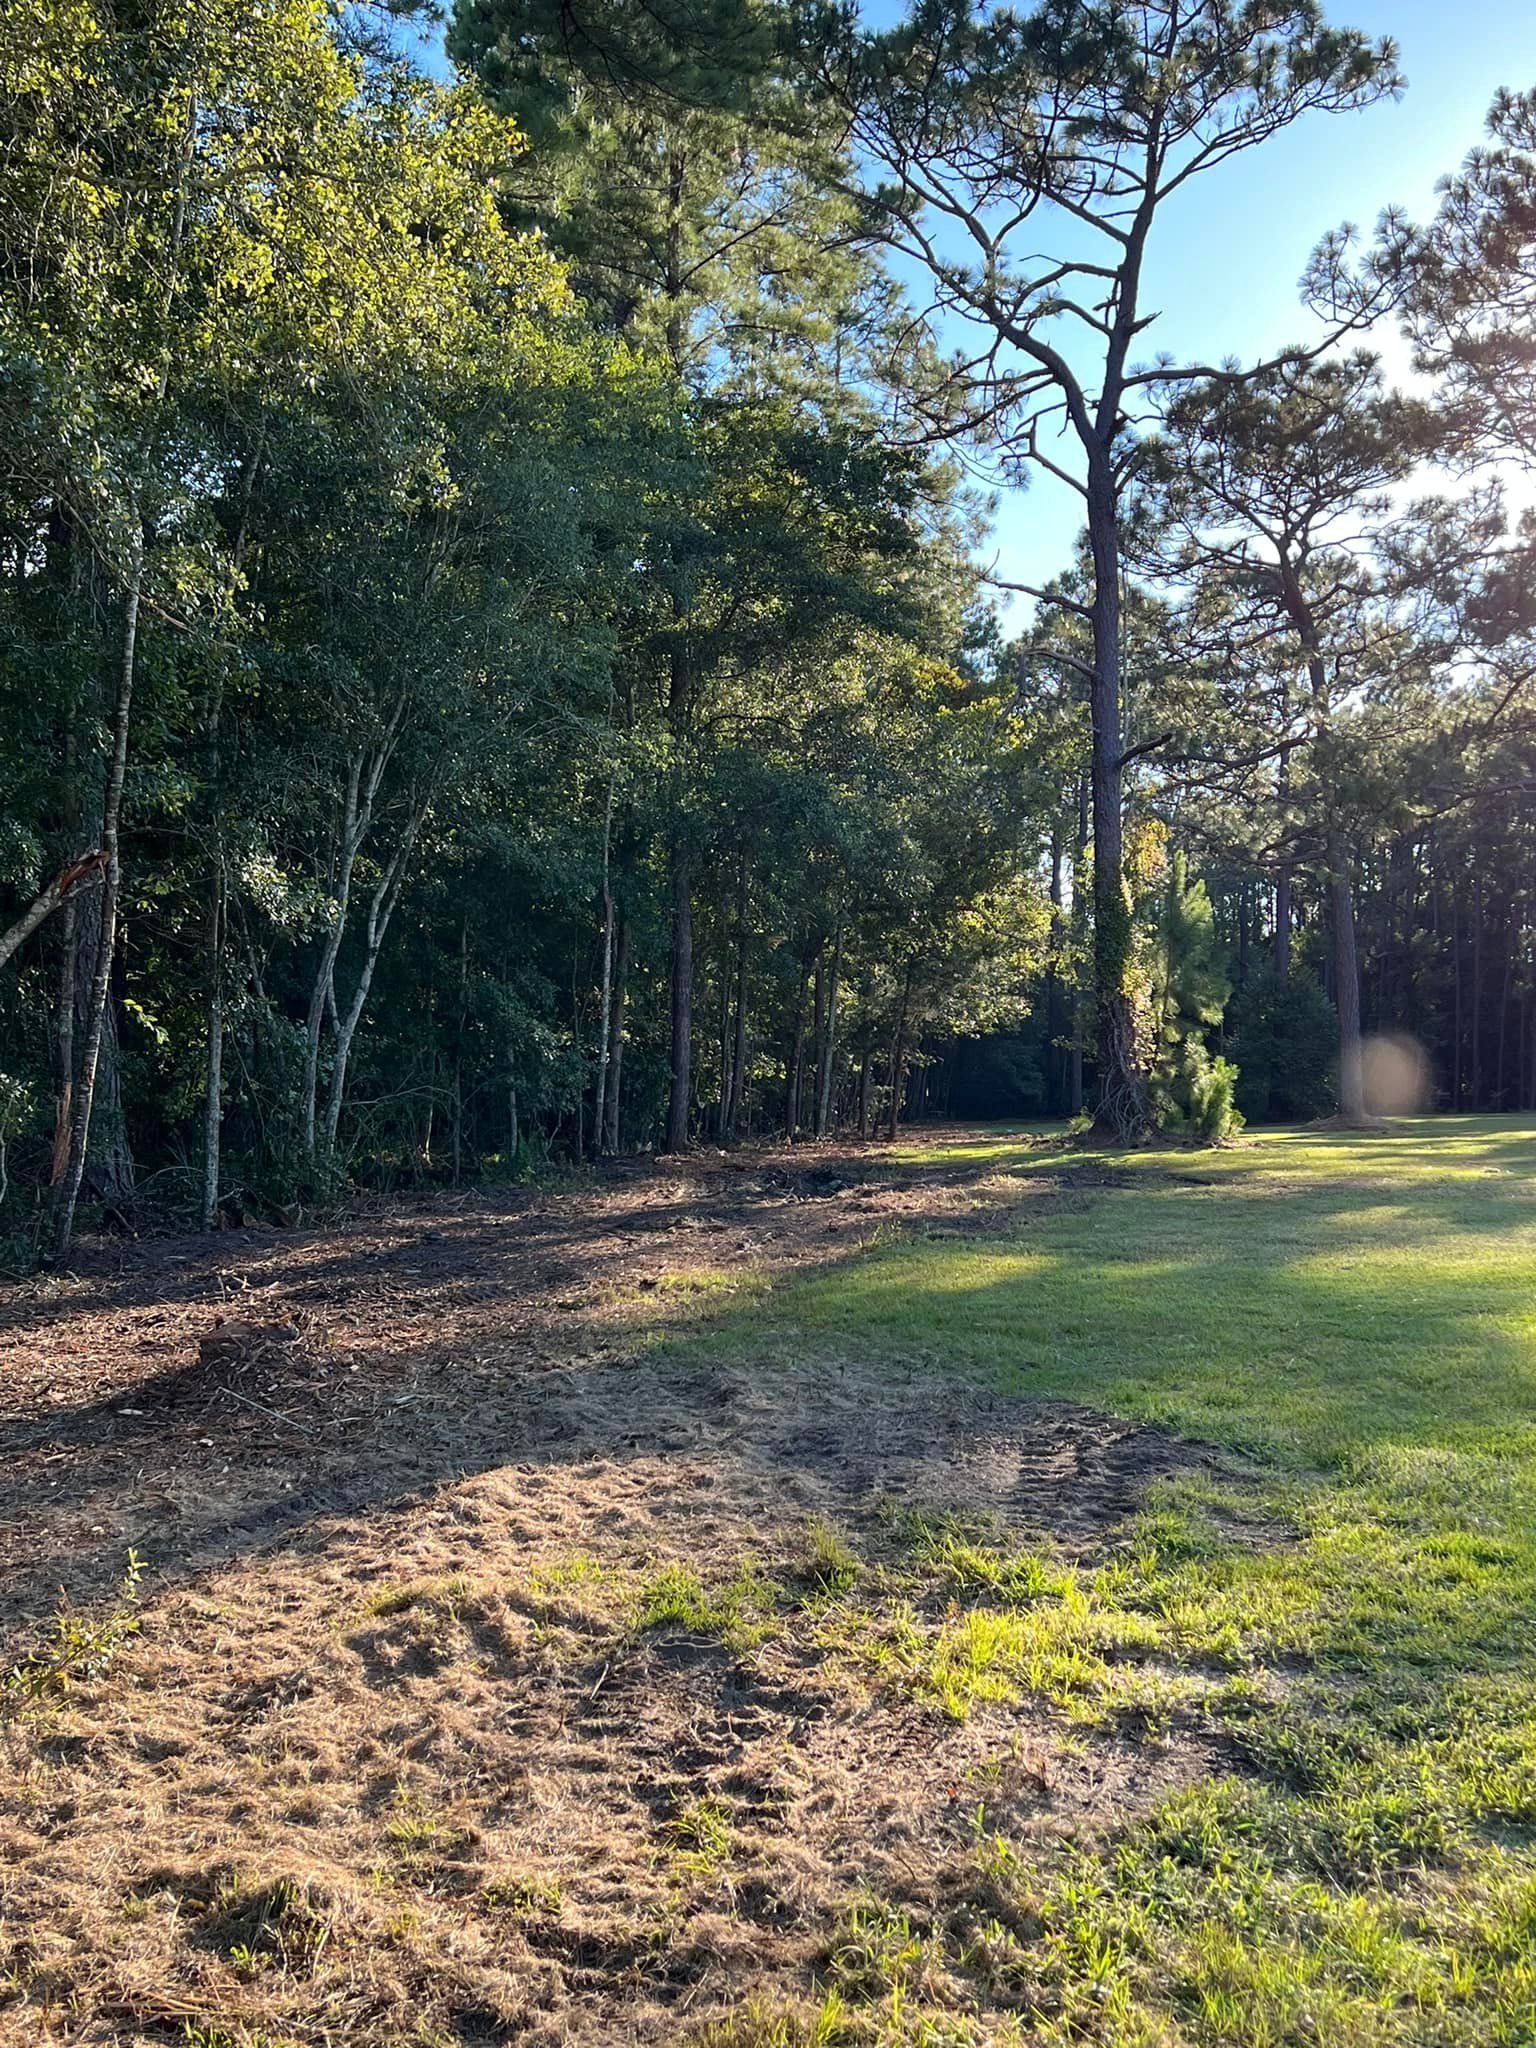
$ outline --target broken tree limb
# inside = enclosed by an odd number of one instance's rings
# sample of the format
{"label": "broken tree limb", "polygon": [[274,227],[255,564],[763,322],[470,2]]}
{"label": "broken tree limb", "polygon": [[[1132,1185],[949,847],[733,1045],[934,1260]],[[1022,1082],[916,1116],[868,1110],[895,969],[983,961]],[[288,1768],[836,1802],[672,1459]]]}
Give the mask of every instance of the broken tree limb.
{"label": "broken tree limb", "polygon": [[86,875],[99,872],[108,857],[102,849],[93,849],[64,868],[38,895],[23,915],[0,936],[0,967],[4,966],[12,955],[50,915],[64,903],[74,885]]}

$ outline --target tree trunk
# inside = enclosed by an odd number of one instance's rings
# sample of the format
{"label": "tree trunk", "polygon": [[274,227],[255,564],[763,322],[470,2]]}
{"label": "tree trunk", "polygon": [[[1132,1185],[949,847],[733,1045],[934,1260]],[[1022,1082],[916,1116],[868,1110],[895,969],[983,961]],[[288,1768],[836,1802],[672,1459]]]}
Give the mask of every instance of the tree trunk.
{"label": "tree trunk", "polygon": [[625,1022],[631,933],[628,917],[621,915],[619,919],[612,996],[612,1017],[609,1034],[610,1056],[610,1076],[606,1096],[606,1150],[617,1154],[620,1144],[620,1094],[625,1044]]}
{"label": "tree trunk", "polygon": [[1050,855],[1048,962],[1045,985],[1045,1063],[1043,1079],[1047,1114],[1059,1113],[1065,1097],[1064,1076],[1065,1049],[1061,1042],[1065,1034],[1059,961],[1065,929],[1063,910],[1063,846],[1059,821],[1053,821]]}
{"label": "tree trunk", "polygon": [[887,1135],[892,1141],[896,1137],[902,1101],[902,1093],[907,1045],[907,1030],[912,978],[910,963],[906,970],[893,1038],[890,1065],[891,1092],[888,1110]]}
{"label": "tree trunk", "polygon": [[1249,910],[1250,882],[1245,878],[1239,882],[1237,901],[1237,962],[1236,979],[1239,987],[1248,979],[1250,922]]}
{"label": "tree trunk", "polygon": [[858,1125],[860,1138],[867,1139],[870,1134],[871,1106],[873,1087],[873,1054],[867,1047],[862,1056],[860,1073],[858,1107]]}
{"label": "tree trunk", "polygon": [[56,1193],[51,1249],[55,1259],[64,1256],[72,1239],[76,1209],[85,1171],[98,1074],[106,1028],[121,882],[119,829],[136,669],[137,636],[144,570],[142,533],[135,530],[133,555],[125,593],[119,667],[112,728],[112,750],[103,802],[100,844],[104,859],[98,923],[80,1068],[76,1081],[66,1172]]}
{"label": "tree trunk", "polygon": [[[82,1192],[112,1202],[132,1197],[136,1176],[123,1102],[117,1004],[113,986],[120,966],[115,942],[98,1059]],[[73,1000],[73,1042],[81,1047],[89,1035],[94,964],[101,933],[101,893],[89,891],[78,903]]]}
{"label": "tree trunk", "polygon": [[736,1137],[744,1110],[747,1049],[747,943],[744,918],[745,898],[743,889],[738,937],[736,983],[734,1001],[734,1042],[732,1066],[732,1092],[727,1135]]}
{"label": "tree trunk", "polygon": [[52,1053],[55,1093],[55,1127],[49,1182],[50,1188],[57,1188],[67,1172],[74,1086],[75,992],[79,944],[78,907],[73,899],[65,903],[60,964],[52,1036]]}
{"label": "tree trunk", "polygon": [[203,1162],[200,1220],[204,1231],[214,1228],[218,1210],[222,1124],[222,1070],[225,1015],[224,948],[227,884],[223,840],[222,797],[220,787],[220,727],[223,685],[216,675],[208,710],[207,739],[212,838],[208,905],[204,947],[204,969],[207,1006]]}
{"label": "tree trunk", "polygon": [[222,1120],[222,1073],[225,1015],[224,980],[224,950],[226,903],[226,881],[222,852],[216,850],[205,939],[205,963],[207,978],[207,1017],[201,1227],[206,1230],[214,1229],[218,1211]]}
{"label": "tree trunk", "polygon": [[665,1148],[670,1154],[687,1150],[689,1139],[693,974],[693,942],[690,861],[680,843],[673,848],[671,887],[670,1085]]}
{"label": "tree trunk", "polygon": [[[1331,922],[1333,995],[1339,1024],[1338,1120],[1346,1125],[1366,1122],[1361,1031],[1360,990],[1353,889],[1347,844],[1333,809],[1333,796],[1328,784],[1325,758],[1322,803],[1326,820],[1325,846]],[[1294,565],[1283,554],[1280,563],[1281,590],[1288,617],[1295,626],[1307,666],[1315,732],[1326,748],[1331,739],[1332,697],[1315,619],[1299,583]]]}
{"label": "tree trunk", "polygon": [[1471,1040],[1471,1107],[1476,1111],[1483,1109],[1482,1000],[1483,960],[1482,931],[1483,909],[1482,876],[1479,868],[1473,875],[1473,904],[1471,1013],[1470,1018]]}
{"label": "tree trunk", "polygon": [[843,926],[839,923],[836,930],[834,948],[829,972],[822,1043],[818,1070],[815,1133],[816,1139],[824,1139],[829,1132],[833,1066],[835,1051],[836,1019],[844,944]]}
{"label": "tree trunk", "polygon": [[320,1051],[326,1013],[334,1010],[334,974],[348,915],[352,874],[366,820],[359,820],[359,802],[364,763],[361,753],[349,764],[331,920],[322,943],[322,951],[313,982],[306,1020],[305,1053],[302,1089],[302,1134],[305,1153],[312,1161],[317,1150],[317,1112]]}
{"label": "tree trunk", "polygon": [[1132,1002],[1128,984],[1132,939],[1131,908],[1123,865],[1120,568],[1117,497],[1109,452],[1090,450],[1087,485],[1088,532],[1095,576],[1092,608],[1093,668],[1090,691],[1094,933],[1093,945],[1098,1095],[1095,1128],[1117,1143],[1135,1143],[1153,1126],[1150,1102],[1138,1062]]}
{"label": "tree trunk", "polygon": [[408,694],[403,690],[398,694],[380,744],[355,755],[349,764],[338,852],[334,911],[313,985],[307,1019],[302,1115],[304,1145],[307,1157],[315,1158],[320,1044],[325,1018],[329,1016],[335,1029],[341,1029],[335,1001],[334,975],[348,915],[355,862],[368,833],[381,784],[403,728],[408,707]]}
{"label": "tree trunk", "polygon": [[810,977],[810,962],[802,961],[796,995],[791,1053],[786,1073],[785,1128],[788,1141],[794,1144],[797,1134],[805,1049],[807,987]]}
{"label": "tree trunk", "polygon": [[[1069,1072],[1069,1110],[1073,1117],[1082,1116],[1085,1104],[1084,1068],[1086,1023],[1084,994],[1079,975],[1074,984],[1071,1011],[1071,1048]],[[1080,781],[1078,787],[1077,837],[1073,868],[1073,921],[1081,927],[1086,906],[1082,886],[1085,871],[1088,865],[1089,828],[1088,819],[1088,790],[1085,782]]]}
{"label": "tree trunk", "polygon": [[615,909],[611,883],[611,841],[614,786],[610,778],[605,809],[602,860],[601,900],[602,904],[601,967],[593,1129],[593,1152],[600,1155],[604,1146],[606,1126],[606,1100],[610,1074],[612,987],[615,921]]}
{"label": "tree trunk", "polygon": [[327,1151],[335,1149],[343,1101],[350,1050],[367,1001],[379,954],[403,886],[413,845],[425,815],[418,810],[403,830],[370,901],[366,926],[365,953],[351,1001],[345,1014],[338,1018],[324,1127]]}
{"label": "tree trunk", "polygon": [[[1273,947],[1273,965],[1279,981],[1288,982],[1291,966],[1293,872],[1289,860],[1282,862],[1276,881],[1274,906],[1275,924]],[[1276,796],[1282,832],[1287,829],[1286,814],[1290,793],[1290,750],[1287,746],[1279,755],[1276,777]],[[1291,710],[1288,688],[1282,686],[1279,710],[1283,730],[1288,730]]]}
{"label": "tree trunk", "polygon": [[1338,1110],[1341,1118],[1351,1123],[1366,1120],[1361,1032],[1359,978],[1352,885],[1341,835],[1334,829],[1327,835],[1335,991],[1339,1028]]}
{"label": "tree trunk", "polygon": [[1459,1111],[1463,1106],[1463,1013],[1461,939],[1461,898],[1459,877],[1453,874],[1451,890],[1451,951],[1453,998],[1452,1089],[1452,1109]]}

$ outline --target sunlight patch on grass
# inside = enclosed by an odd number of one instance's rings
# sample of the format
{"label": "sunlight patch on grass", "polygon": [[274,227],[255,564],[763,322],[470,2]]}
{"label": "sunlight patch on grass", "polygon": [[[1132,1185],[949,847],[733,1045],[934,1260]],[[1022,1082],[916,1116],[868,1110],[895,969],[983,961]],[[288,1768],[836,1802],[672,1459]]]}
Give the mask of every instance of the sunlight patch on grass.
{"label": "sunlight patch on grass", "polygon": [[[820,1624],[827,1650],[952,1716],[1029,1697],[1103,1726],[1203,1728],[1232,1755],[1233,1769],[1180,1792],[1102,1844],[1084,1844],[1043,1881],[1003,1842],[1000,1885],[1036,1932],[1025,1971],[986,1990],[1038,2042],[1279,2048],[1301,2043],[1527,2045],[1536,2037],[1536,1132],[1527,1119],[1461,1118],[1405,1123],[1386,1135],[1272,1132],[1222,1154],[1080,1154],[1004,1131],[990,1141],[908,1148],[911,1159],[1066,1175],[1113,1167],[1087,1200],[1036,1209],[1025,1240],[899,1243],[782,1289],[755,1316],[705,1338],[740,1361],[853,1357],[952,1371],[1018,1394],[1069,1399],[1154,1423],[1255,1459],[1250,1480],[1221,1470],[1164,1480],[1097,1572],[930,1523],[910,1533],[914,1560],[950,1589],[953,1606],[936,1624],[915,1606],[843,1604]],[[857,1951],[871,1960],[837,1979],[870,2040],[898,2039],[869,2002],[888,1953],[882,1997],[909,1998],[913,2038],[935,2038],[981,1994],[952,1985],[988,1953],[988,1938],[896,1924],[868,1906]]]}

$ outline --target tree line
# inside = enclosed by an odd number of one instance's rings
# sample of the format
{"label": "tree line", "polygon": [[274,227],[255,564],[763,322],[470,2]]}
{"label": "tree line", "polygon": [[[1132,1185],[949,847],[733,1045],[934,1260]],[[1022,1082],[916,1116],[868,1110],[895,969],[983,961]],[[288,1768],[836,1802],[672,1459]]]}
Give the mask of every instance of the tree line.
{"label": "tree line", "polygon": [[[1252,366],[1157,357],[1145,277],[1175,195],[1300,120],[1347,113],[1399,90],[1395,53],[1300,6],[1052,1],[1018,14],[919,0],[893,29],[790,0],[463,0],[448,27],[449,83],[412,61],[391,11],[306,0],[18,0],[0,63],[0,1203],[19,1256],[66,1249],[80,1214],[277,1215],[330,1200],[346,1180],[525,1172],[543,1156],[881,1127],[951,1100],[956,1071],[993,1061],[1012,1093],[1130,1140],[1175,1127],[1220,1138],[1248,1116],[1365,1115],[1361,1034],[1385,1024],[1420,1034],[1453,1106],[1525,1107],[1535,1096],[1536,870],[1529,838],[1530,533],[1492,480],[1536,462],[1536,102],[1510,94],[1430,222],[1324,238],[1304,280],[1314,337]],[[982,559],[988,480],[1037,467],[1080,495],[1084,536],[1065,574],[1026,586],[1032,623],[1009,639]],[[1381,321],[1408,333],[1415,391],[1392,391],[1368,343]]]}

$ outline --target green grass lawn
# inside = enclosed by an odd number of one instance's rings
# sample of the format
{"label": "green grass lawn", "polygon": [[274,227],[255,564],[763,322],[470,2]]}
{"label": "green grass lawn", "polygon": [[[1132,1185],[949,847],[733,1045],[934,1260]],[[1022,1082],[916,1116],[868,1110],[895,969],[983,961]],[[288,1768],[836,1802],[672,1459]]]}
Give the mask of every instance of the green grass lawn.
{"label": "green grass lawn", "polygon": [[694,1340],[739,1358],[876,1358],[1114,1410],[1245,1455],[1253,1476],[1165,1481],[1123,1543],[1094,1566],[1028,1564],[925,1533],[929,1562],[951,1541],[956,1607],[936,1637],[904,1645],[850,1599],[825,1640],[886,1661],[945,1712],[1034,1693],[1091,1727],[1182,1729],[1212,1743],[1213,1772],[1154,1812],[1032,1869],[989,1842],[1017,1910],[1002,1931],[1022,1945],[1018,1996],[977,2005],[929,1996],[916,1962],[943,1931],[899,1930],[853,2000],[834,1986],[815,2032],[751,2021],[722,2041],[1090,2041],[1118,2044],[1536,2043],[1536,1123],[1495,1117],[1402,1123],[1387,1136],[1264,1134],[1223,1153],[1083,1155],[1014,1130],[930,1156],[998,1175],[1062,1176],[1061,1194],[1023,1202],[1007,1235],[896,1242],[771,1295]]}

